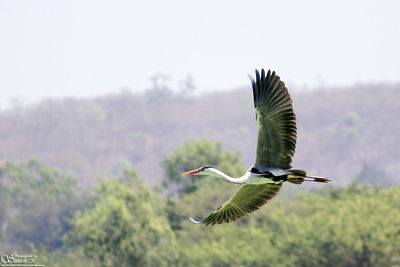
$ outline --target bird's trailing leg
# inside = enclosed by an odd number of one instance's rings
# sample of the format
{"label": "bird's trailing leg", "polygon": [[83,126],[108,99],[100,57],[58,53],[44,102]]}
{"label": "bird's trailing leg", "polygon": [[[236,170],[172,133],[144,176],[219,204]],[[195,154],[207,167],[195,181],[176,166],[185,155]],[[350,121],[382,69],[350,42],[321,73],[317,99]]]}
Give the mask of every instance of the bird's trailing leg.
{"label": "bird's trailing leg", "polygon": [[306,176],[304,179],[304,181],[308,181],[317,182],[328,183],[326,182],[332,181],[328,178],[317,176]]}
{"label": "bird's trailing leg", "polygon": [[316,182],[326,183],[330,181],[330,179],[328,178],[317,176],[308,176],[304,170],[291,169],[293,170],[289,170],[290,174],[288,176],[287,181],[291,183],[297,184],[301,184],[305,181]]}

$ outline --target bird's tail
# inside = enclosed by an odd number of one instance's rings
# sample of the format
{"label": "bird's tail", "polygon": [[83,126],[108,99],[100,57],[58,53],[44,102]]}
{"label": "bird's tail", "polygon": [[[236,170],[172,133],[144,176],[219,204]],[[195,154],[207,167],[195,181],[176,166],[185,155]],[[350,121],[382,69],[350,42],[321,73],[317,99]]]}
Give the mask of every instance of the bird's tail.
{"label": "bird's tail", "polygon": [[308,176],[304,170],[289,170],[290,174],[288,174],[287,181],[294,184],[301,184],[305,181],[316,182],[326,183],[330,181],[332,181],[328,178],[317,176]]}

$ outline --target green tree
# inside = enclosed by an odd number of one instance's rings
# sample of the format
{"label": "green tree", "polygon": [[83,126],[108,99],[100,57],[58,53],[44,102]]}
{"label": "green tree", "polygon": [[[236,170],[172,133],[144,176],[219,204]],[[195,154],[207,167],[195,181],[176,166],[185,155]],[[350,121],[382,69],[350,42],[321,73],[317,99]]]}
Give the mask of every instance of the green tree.
{"label": "green tree", "polygon": [[50,249],[54,249],[59,247],[63,244],[62,237],[70,228],[69,220],[74,212],[79,206],[76,200],[77,194],[77,188],[75,179],[43,164],[35,160],[31,160],[25,163],[18,164],[11,162],[7,162],[2,165],[0,169],[0,195],[3,201],[0,204],[2,212],[0,221],[1,233],[0,240],[5,241],[27,248],[30,243],[36,246],[44,245]]}
{"label": "green tree", "polygon": [[199,184],[206,176],[190,176],[182,177],[182,172],[190,170],[207,165],[215,167],[220,169],[232,176],[238,176],[242,175],[245,169],[241,161],[240,152],[224,151],[221,142],[216,143],[208,139],[203,140],[197,140],[189,142],[175,150],[171,155],[164,158],[163,165],[166,172],[166,176],[163,182],[164,187],[174,186],[178,187],[178,192],[180,195],[197,191]]}
{"label": "green tree", "polygon": [[299,195],[294,202],[283,198],[269,209],[269,213],[257,213],[253,218],[251,227],[273,232],[274,246],[278,249],[283,257],[279,260],[283,263],[287,262],[287,258],[292,260],[290,265],[301,266],[391,266],[394,262],[396,256],[400,254],[400,246],[398,242],[400,235],[400,187],[393,187],[385,190],[353,184],[343,189],[326,189],[318,192]]}
{"label": "green tree", "polygon": [[169,226],[163,206],[163,201],[154,194],[140,179],[136,171],[127,170],[122,180],[118,181],[103,180],[94,191],[94,207],[76,213],[72,222],[73,229],[67,238],[71,245],[80,245],[87,256],[99,262],[103,266],[166,266],[175,260],[174,252],[175,240],[174,234]]}

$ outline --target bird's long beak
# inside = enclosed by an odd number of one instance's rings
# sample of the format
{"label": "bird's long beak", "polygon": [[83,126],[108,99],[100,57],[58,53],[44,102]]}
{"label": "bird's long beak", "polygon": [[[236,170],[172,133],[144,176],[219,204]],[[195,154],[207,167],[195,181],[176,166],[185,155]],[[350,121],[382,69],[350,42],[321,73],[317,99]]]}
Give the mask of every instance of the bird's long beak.
{"label": "bird's long beak", "polygon": [[197,173],[200,172],[200,168],[197,169],[195,169],[181,174],[184,175],[192,175]]}

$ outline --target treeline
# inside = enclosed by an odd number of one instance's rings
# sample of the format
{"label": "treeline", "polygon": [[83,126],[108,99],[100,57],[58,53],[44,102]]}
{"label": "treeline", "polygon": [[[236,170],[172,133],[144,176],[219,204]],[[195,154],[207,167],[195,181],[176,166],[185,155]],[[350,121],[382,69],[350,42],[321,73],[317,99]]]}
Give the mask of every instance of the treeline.
{"label": "treeline", "polygon": [[[77,184],[76,179],[34,160],[23,163],[6,162],[1,165],[0,186],[0,251],[7,252],[26,251],[38,255],[38,263],[48,266],[393,266],[400,263],[400,187],[394,186],[383,189],[378,186],[366,186],[354,183],[344,188],[337,188],[324,184],[307,193],[287,194],[295,185],[284,185],[284,191],[267,205],[247,218],[235,223],[208,227],[191,224],[187,217],[203,218],[225,201],[239,187],[214,178],[198,176],[182,177],[180,173],[206,164],[221,168],[233,176],[239,176],[245,169],[238,153],[224,150],[221,144],[208,140],[197,140],[185,144],[169,154],[161,161],[166,177],[152,190],[136,170],[127,167],[119,178],[103,178],[88,195]],[[304,184],[300,187],[305,191],[308,185]]]}
{"label": "treeline", "polygon": [[[98,177],[105,176],[115,177],[121,175],[125,168],[132,167],[138,170],[153,185],[159,183],[164,177],[163,168],[159,165],[164,155],[171,152],[184,142],[198,138],[210,138],[215,141],[222,141],[226,148],[241,152],[246,166],[250,166],[254,162],[256,142],[256,126],[251,87],[195,97],[189,93],[194,84],[189,78],[183,84],[185,94],[175,94],[163,85],[161,78],[156,76],[153,87],[144,94],[134,94],[126,90],[120,93],[91,99],[49,99],[32,106],[19,106],[0,112],[0,162],[11,160],[22,162],[34,157],[59,169],[79,177],[78,184],[90,188],[98,182]],[[400,155],[398,134],[400,130],[400,120],[396,117],[400,112],[400,84],[360,84],[349,88],[327,88],[305,92],[298,92],[290,87],[298,125],[298,140],[293,165],[298,168],[307,169],[313,174],[334,177],[338,184],[345,185],[355,179],[380,185],[400,184],[396,177]]]}

